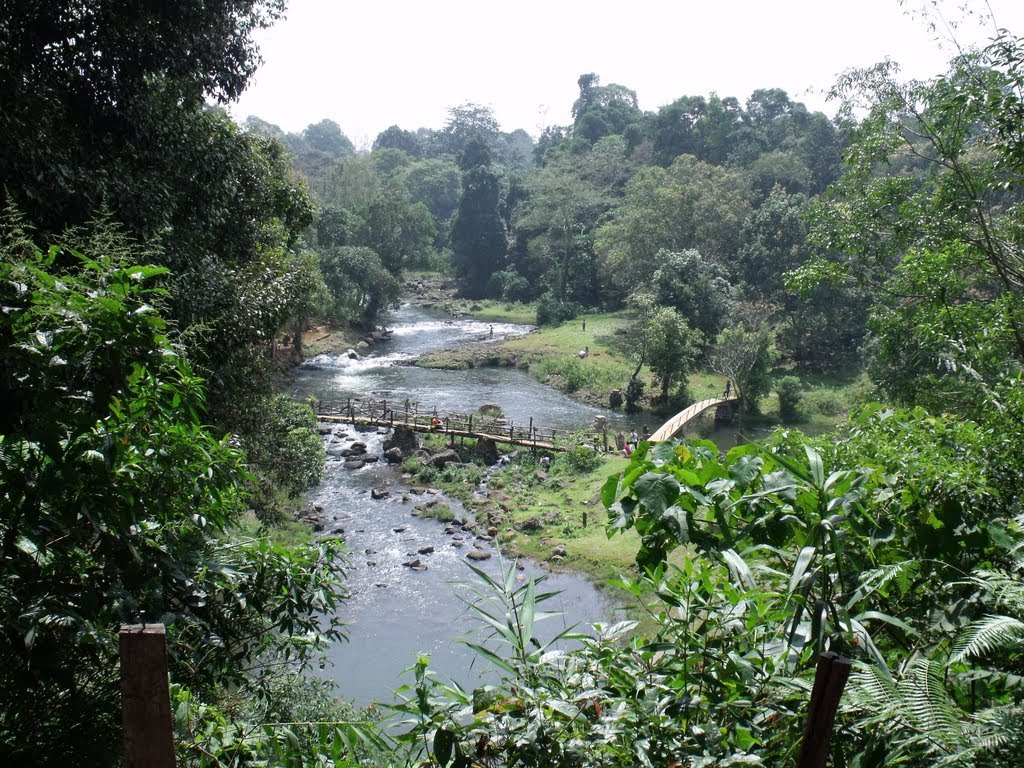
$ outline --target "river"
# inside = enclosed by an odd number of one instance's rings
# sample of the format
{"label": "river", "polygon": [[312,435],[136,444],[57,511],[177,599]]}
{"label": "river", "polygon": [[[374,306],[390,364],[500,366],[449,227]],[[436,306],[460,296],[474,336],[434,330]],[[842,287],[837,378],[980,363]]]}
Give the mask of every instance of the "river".
{"label": "river", "polygon": [[[334,645],[327,651],[331,665],[325,672],[346,698],[358,704],[391,701],[393,688],[412,679],[402,671],[413,665],[418,654],[427,654],[438,677],[472,687],[486,670],[473,651],[458,641],[468,638],[480,642],[479,627],[465,606],[470,584],[480,582],[465,565],[471,536],[458,543],[437,520],[422,520],[412,514],[416,505],[435,499],[446,501],[459,517],[470,517],[460,504],[432,492],[413,494],[397,469],[378,461],[356,470],[345,469],[341,460],[329,460],[323,484],[310,495],[310,503],[320,506],[326,530],[343,530],[348,549],[347,584],[350,594],[339,615],[347,625],[348,640]],[[386,320],[394,332],[391,340],[378,343],[357,361],[342,355],[320,355],[297,369],[291,392],[296,397],[329,393],[332,398],[373,396],[401,402],[406,399],[443,412],[472,412],[485,403],[497,403],[511,420],[564,429],[589,426],[597,415],[606,416],[612,429],[628,431],[635,426],[622,414],[577,403],[561,393],[512,368],[453,371],[417,368],[408,363],[425,352],[461,344],[487,344],[527,333],[530,326],[494,323],[467,320],[450,321],[441,312],[405,305]],[[590,623],[609,619],[614,610],[606,597],[587,580],[571,574],[547,574],[545,588],[562,591],[545,606],[562,614],[538,625],[538,637],[549,638],[569,625],[588,630]],[[366,443],[368,454],[380,456],[384,434],[355,432],[346,426],[326,438],[331,446],[346,447],[356,440]],[[494,548],[494,556],[480,565],[492,575],[516,565],[504,562]],[[546,575],[538,565],[520,562],[516,580]],[[381,486],[389,491],[387,498],[371,500],[370,491]],[[418,558],[428,568],[417,572],[402,564]],[[418,552],[430,546],[434,551],[423,555]]]}

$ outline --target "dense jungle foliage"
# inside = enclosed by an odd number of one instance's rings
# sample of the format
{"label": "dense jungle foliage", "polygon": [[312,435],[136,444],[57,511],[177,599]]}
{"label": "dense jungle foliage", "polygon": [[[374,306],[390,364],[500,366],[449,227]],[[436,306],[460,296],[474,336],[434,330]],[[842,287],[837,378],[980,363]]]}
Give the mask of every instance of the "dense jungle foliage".
{"label": "dense jungle foliage", "polygon": [[[255,118],[238,127],[220,107],[239,95],[260,61],[251,35],[282,16],[281,0],[212,0],[169,4],[6,0],[0,14],[0,170],[5,198],[0,243],[0,763],[16,765],[119,765],[118,625],[153,620],[167,625],[177,744],[182,765],[694,766],[793,763],[817,653],[835,649],[857,663],[835,727],[834,766],[1014,766],[1021,754],[1024,512],[1020,507],[1024,429],[1024,231],[1020,207],[1024,158],[1024,42],[1005,33],[929,82],[902,82],[892,63],[846,74],[835,87],[839,118],[810,112],[779,89],[757,90],[747,98],[690,95],[647,113],[629,88],[582,74],[569,125],[549,127],[536,142],[522,130],[504,132],[486,107],[457,105],[442,130],[389,128],[363,153],[328,119],[293,135]],[[802,378],[866,368],[881,404],[866,405],[833,435],[811,438],[792,430],[722,455],[710,443],[640,445],[627,470],[602,488],[610,537],[634,528],[641,540],[636,566],[619,585],[649,608],[647,616],[576,637],[575,650],[535,641],[532,627],[545,618],[543,585],[480,576],[478,615],[494,636],[476,649],[502,679],[469,692],[433,678],[428,659],[414,660],[398,727],[379,728],[374,713],[352,711],[303,673],[342,628],[326,618],[345,596],[338,547],[330,540],[280,544],[281,506],[319,480],[324,460],[312,412],[275,394],[277,342],[287,336],[294,351],[311,322],[351,323],[369,329],[400,294],[405,269],[441,269],[468,298],[534,303],[539,323],[558,323],[592,310],[627,309],[636,364],[657,376],[656,400],[685,399],[686,375],[701,366],[729,376],[749,409],[774,388],[783,411],[799,414]],[[643,384],[634,374],[625,398],[639,400]]]}

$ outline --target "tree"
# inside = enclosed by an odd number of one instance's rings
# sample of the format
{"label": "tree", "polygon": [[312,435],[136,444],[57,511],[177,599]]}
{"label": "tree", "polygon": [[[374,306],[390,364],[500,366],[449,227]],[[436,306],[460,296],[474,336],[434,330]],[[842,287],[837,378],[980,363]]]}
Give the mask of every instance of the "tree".
{"label": "tree", "polygon": [[678,157],[670,168],[642,167],[627,184],[623,201],[613,212],[612,219],[598,230],[596,248],[607,260],[607,268],[614,282],[626,293],[649,283],[661,263],[657,254],[695,249],[709,259],[728,263],[737,250],[739,229],[750,213],[748,180],[738,172],[716,167],[686,155]]}
{"label": "tree", "polygon": [[468,102],[448,109],[449,118],[445,126],[437,135],[437,142],[442,152],[458,157],[462,155],[468,141],[475,135],[482,137],[489,148],[493,148],[500,132],[500,126],[490,107]]}
{"label": "tree", "polygon": [[572,107],[572,114],[574,119],[573,136],[589,145],[606,136],[623,134],[629,126],[639,121],[642,116],[635,92],[623,86],[615,84],[601,87],[599,78],[595,73],[583,74],[579,79],[580,95]]}
{"label": "tree", "polygon": [[480,163],[467,168],[463,175],[463,194],[452,230],[451,238],[456,272],[463,294],[472,298],[480,298],[484,296],[492,274],[500,270],[507,250],[505,223],[500,214],[500,185],[497,175],[489,167],[489,157],[486,152],[476,149],[470,156]]}
{"label": "tree", "polygon": [[757,412],[759,399],[769,393],[771,388],[771,372],[780,357],[774,343],[774,333],[765,324],[755,324],[749,329],[737,326],[723,330],[715,340],[715,347],[712,353],[712,369],[732,382],[735,387],[735,396],[739,398],[741,415],[744,411]]}
{"label": "tree", "polygon": [[265,542],[231,540],[228,532],[243,508],[244,457],[227,437],[217,437],[205,426],[203,384],[167,337],[168,325],[160,313],[168,294],[154,285],[168,270],[134,260],[134,250],[121,233],[105,225],[69,235],[83,250],[61,245],[38,251],[24,228],[8,214],[0,240],[0,296],[7,311],[0,314],[0,394],[5,404],[0,420],[0,643],[0,692],[6,703],[0,718],[0,760],[6,764],[114,765],[120,736],[117,635],[118,624],[163,621],[168,627],[172,681],[203,693],[227,684],[239,686],[257,672],[256,661],[303,667],[312,648],[303,636],[337,637],[335,623],[320,625],[340,598],[339,572],[331,544],[309,552],[276,550]]}
{"label": "tree", "polygon": [[369,248],[361,246],[343,246],[324,249],[320,256],[320,269],[333,301],[332,314],[337,322],[357,321],[363,328],[372,328],[381,312],[394,305],[401,294],[401,284],[393,273],[387,269],[376,252]]}
{"label": "tree", "polygon": [[372,146],[373,151],[386,148],[391,148],[400,150],[415,158],[421,157],[423,149],[420,140],[414,133],[401,129],[398,125],[393,125],[379,133],[375,139]]}
{"label": "tree", "polygon": [[691,328],[700,331],[704,340],[715,339],[731,307],[731,288],[725,268],[719,263],[703,258],[699,252],[693,249],[674,253],[660,253],[658,257],[659,268],[655,272],[653,278],[653,289],[657,304],[675,308]]}
{"label": "tree", "polygon": [[310,150],[323,154],[333,161],[341,157],[354,154],[355,149],[351,141],[342,132],[339,125],[331,120],[325,119],[317,123],[308,125],[303,131],[302,136]]}
{"label": "tree", "polygon": [[669,392],[674,381],[684,377],[693,367],[698,357],[703,340],[699,331],[691,328],[677,311],[670,307],[663,307],[656,310],[643,329],[643,345],[648,366],[661,380],[661,402],[667,405],[669,401]]}
{"label": "tree", "polygon": [[413,203],[422,203],[427,206],[439,231],[446,231],[450,219],[458,208],[461,195],[461,176],[457,165],[447,160],[439,159],[427,159],[413,164],[405,169],[402,179]]}
{"label": "tree", "polygon": [[600,302],[603,289],[598,260],[594,248],[594,235],[601,217],[611,207],[614,195],[628,174],[624,141],[618,137],[605,137],[583,156],[562,156],[552,159],[530,177],[527,188],[529,195],[519,210],[515,228],[517,235],[527,241],[525,258],[512,259],[514,268],[535,286],[547,285],[555,300],[592,304]]}
{"label": "tree", "polygon": [[[1024,261],[1021,257],[1019,171],[1024,165],[1024,147],[1019,130],[1024,101],[1023,53],[1019,40],[1003,35],[982,51],[956,57],[947,74],[928,82],[900,83],[892,63],[849,74],[838,83],[835,94],[845,99],[847,114],[864,105],[870,110],[855,130],[847,156],[847,172],[815,212],[813,235],[820,246],[843,257],[815,262],[801,271],[805,281],[849,279],[882,298],[874,314],[882,359],[875,372],[900,371],[911,349],[919,371],[931,379],[927,388],[931,405],[939,406],[943,386],[959,409],[972,399],[977,409],[987,400],[982,384],[1024,364]],[[901,399],[908,396],[907,379],[884,377],[880,382]]]}

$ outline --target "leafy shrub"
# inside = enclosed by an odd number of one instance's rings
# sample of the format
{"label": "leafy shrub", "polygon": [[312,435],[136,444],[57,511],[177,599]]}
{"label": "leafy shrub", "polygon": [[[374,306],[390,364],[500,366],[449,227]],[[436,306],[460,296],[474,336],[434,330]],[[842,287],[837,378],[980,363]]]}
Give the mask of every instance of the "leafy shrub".
{"label": "leafy shrub", "polygon": [[575,302],[567,302],[559,300],[550,293],[546,293],[538,299],[536,306],[536,319],[537,325],[556,325],[575,318],[581,309]]}
{"label": "leafy shrub", "polygon": [[784,376],[776,382],[776,391],[778,399],[780,417],[787,421],[796,421],[801,417],[800,408],[803,395],[803,386],[799,378],[794,376]]}
{"label": "leafy shrub", "polygon": [[528,279],[524,277],[514,270],[504,270],[491,275],[487,288],[487,296],[500,298],[507,302],[529,302],[535,295]]}
{"label": "leafy shrub", "polygon": [[560,454],[557,459],[558,464],[566,468],[572,473],[588,473],[600,466],[603,462],[602,456],[591,446],[580,444]]}
{"label": "leafy shrub", "polygon": [[835,392],[828,390],[813,390],[803,395],[803,401],[808,411],[826,416],[837,416],[845,411],[845,404],[840,396]]}

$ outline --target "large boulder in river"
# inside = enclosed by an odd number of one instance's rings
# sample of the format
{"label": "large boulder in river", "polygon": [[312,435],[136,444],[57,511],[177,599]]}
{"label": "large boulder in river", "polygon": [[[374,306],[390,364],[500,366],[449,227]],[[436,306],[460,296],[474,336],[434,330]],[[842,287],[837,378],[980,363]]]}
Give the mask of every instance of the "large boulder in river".
{"label": "large boulder in river", "polygon": [[399,448],[404,455],[410,455],[416,452],[419,448],[419,442],[415,431],[411,429],[403,427],[395,427],[390,437],[384,441],[383,446],[385,452],[393,448]]}
{"label": "large boulder in river", "polygon": [[467,552],[466,557],[469,559],[476,561],[481,561],[490,559],[491,555],[489,551],[476,547]]}
{"label": "large boulder in river", "polygon": [[437,454],[431,458],[430,463],[437,468],[444,468],[446,465],[456,463],[461,463],[461,459],[458,454],[454,449],[449,448]]}
{"label": "large boulder in river", "polygon": [[397,447],[388,448],[384,453],[385,462],[392,464],[400,464],[404,460],[405,455],[401,448]]}
{"label": "large boulder in river", "polygon": [[479,438],[474,450],[475,455],[481,458],[488,466],[496,464],[500,457],[500,453],[495,442],[486,438]]}

